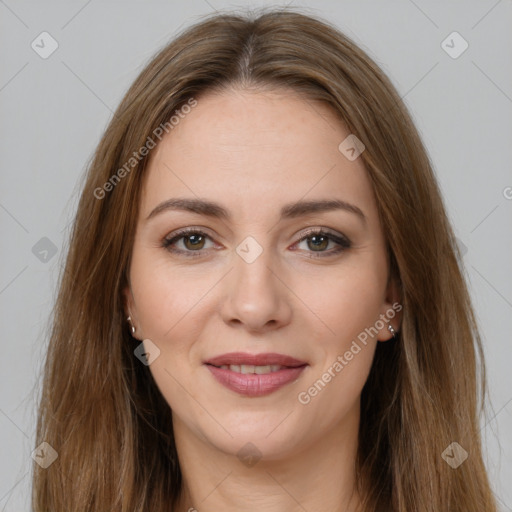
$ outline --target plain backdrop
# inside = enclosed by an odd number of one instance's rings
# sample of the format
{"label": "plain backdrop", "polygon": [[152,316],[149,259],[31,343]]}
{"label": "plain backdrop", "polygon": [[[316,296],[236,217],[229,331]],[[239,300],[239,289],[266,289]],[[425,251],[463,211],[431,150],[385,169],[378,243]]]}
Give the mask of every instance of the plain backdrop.
{"label": "plain backdrop", "polygon": [[[213,10],[242,10],[278,3],[260,2],[228,2],[221,0],[153,1],[87,0],[48,1],[0,0],[0,33],[1,53],[0,76],[0,217],[1,233],[0,306],[2,342],[0,398],[0,511],[30,511],[31,467],[41,366],[47,342],[48,319],[55,296],[59,268],[65,256],[67,229],[76,207],[80,181],[90,157],[123,94],[153,54],[182,29]],[[490,388],[491,406],[482,424],[486,461],[494,490],[504,511],[512,511],[512,357],[510,332],[512,327],[512,230],[512,0],[449,1],[413,0],[296,1],[291,4],[331,21],[368,52],[386,72],[409,107],[434,164],[450,217],[463,250],[466,272],[484,340]]]}

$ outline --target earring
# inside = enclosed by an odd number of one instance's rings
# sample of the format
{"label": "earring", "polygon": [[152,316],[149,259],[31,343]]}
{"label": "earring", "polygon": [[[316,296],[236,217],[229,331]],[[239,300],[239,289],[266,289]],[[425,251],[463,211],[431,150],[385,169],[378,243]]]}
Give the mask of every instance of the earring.
{"label": "earring", "polygon": [[397,335],[397,333],[396,331],[390,323],[387,327],[393,337],[393,339],[396,339]]}
{"label": "earring", "polygon": [[130,325],[130,327],[132,335],[135,334],[136,329],[132,323],[131,318],[131,316],[128,316],[127,320]]}

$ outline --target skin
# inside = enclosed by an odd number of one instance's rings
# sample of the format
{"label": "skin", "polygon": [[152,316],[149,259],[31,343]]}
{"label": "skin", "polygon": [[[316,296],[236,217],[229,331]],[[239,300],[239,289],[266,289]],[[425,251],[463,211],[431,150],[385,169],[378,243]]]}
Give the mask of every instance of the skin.
{"label": "skin", "polygon": [[[298,400],[299,393],[308,390],[349,348],[358,335],[388,313],[398,298],[395,285],[388,281],[388,262],[384,238],[371,185],[361,157],[350,162],[337,148],[350,133],[329,108],[317,102],[306,101],[292,91],[232,90],[200,96],[197,105],[153,150],[145,178],[129,276],[130,284],[125,291],[127,314],[131,314],[137,340],[151,340],[161,352],[149,367],[156,383],[173,412],[173,428],[185,485],[178,510],[203,512],[260,510],[286,512],[309,510],[358,511],[361,497],[354,492],[354,472],[360,416],[360,395],[371,366],[377,342],[392,338],[386,326],[379,330],[325,387],[305,405]],[[309,363],[297,380],[264,397],[246,397],[218,384],[203,362],[207,358],[233,351],[286,354]],[[166,210],[147,220],[149,213],[164,200],[180,197],[207,199],[222,204],[233,216],[228,221],[191,212]],[[360,207],[366,220],[345,209],[312,213],[292,219],[279,220],[282,205],[300,200],[339,199]],[[196,246],[184,237],[173,244],[177,250],[202,253],[197,258],[171,252],[161,242],[185,226],[199,228],[209,236]],[[352,246],[335,255],[337,243],[329,238],[317,249],[311,238],[300,241],[308,227],[317,227],[349,238]],[[264,251],[249,265],[235,250],[247,236],[252,236]],[[262,458],[250,468],[236,453],[250,441]],[[398,330],[400,314],[389,322]]]}

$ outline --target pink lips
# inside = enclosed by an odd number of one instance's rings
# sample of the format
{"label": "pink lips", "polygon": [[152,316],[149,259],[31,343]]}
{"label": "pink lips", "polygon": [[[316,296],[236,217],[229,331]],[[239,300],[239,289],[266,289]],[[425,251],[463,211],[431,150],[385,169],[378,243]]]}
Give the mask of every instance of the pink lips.
{"label": "pink lips", "polygon": [[[269,353],[253,355],[239,352],[217,356],[203,362],[217,380],[226,387],[240,394],[253,397],[267,395],[279,389],[288,383],[297,379],[306,366],[306,362],[281,354]],[[228,369],[218,368],[225,365],[252,365],[256,366],[279,365],[284,367],[271,373],[259,374],[243,374]]]}

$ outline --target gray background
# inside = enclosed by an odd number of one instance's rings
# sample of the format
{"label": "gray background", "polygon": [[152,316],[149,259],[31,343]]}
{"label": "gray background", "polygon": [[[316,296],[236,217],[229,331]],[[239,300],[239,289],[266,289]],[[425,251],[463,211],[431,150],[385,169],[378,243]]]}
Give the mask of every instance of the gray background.
{"label": "gray background", "polygon": [[[55,295],[58,274],[65,252],[67,229],[77,202],[80,179],[100,137],[122,95],[150,57],[180,29],[211,11],[277,4],[268,2],[227,2],[219,0],[157,1],[48,1],[0,0],[0,144],[1,152],[0,221],[2,233],[0,277],[0,306],[2,342],[0,401],[0,511],[30,511],[30,478],[40,369],[47,341],[48,318]],[[409,107],[433,161],[453,225],[465,253],[464,262],[484,340],[491,399],[488,418],[481,422],[490,477],[503,510],[512,511],[512,464],[512,423],[511,346],[512,290],[511,253],[512,187],[512,0],[451,1],[403,0],[382,1],[372,0],[292,2],[331,21],[366,50],[388,74]],[[47,60],[40,57],[30,45],[44,30],[50,33],[60,46]],[[455,30],[470,44],[467,50],[455,59],[440,45]],[[448,40],[453,52],[461,48],[460,42]],[[53,256],[49,242],[41,239],[46,236],[57,249]]]}

